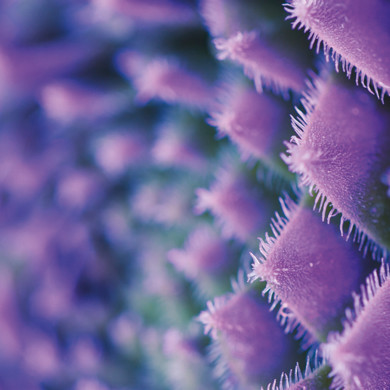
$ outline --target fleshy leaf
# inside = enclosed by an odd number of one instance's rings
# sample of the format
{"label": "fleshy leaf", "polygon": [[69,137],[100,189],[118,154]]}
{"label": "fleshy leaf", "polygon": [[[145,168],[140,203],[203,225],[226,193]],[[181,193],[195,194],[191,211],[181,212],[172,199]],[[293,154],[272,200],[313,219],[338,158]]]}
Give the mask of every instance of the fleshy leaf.
{"label": "fleshy leaf", "polygon": [[141,130],[135,129],[124,131],[119,129],[116,131],[112,129],[109,134],[105,134],[96,139],[93,152],[95,161],[100,168],[106,173],[106,175],[115,177],[122,174],[132,166],[140,165],[145,159],[149,158],[149,152],[147,142]]}
{"label": "fleshy leaf", "polygon": [[390,204],[386,186],[381,180],[390,164],[390,111],[364,90],[358,88],[334,75],[324,79],[317,79],[302,102],[307,113],[298,112],[298,118],[292,121],[297,136],[293,136],[288,146],[287,156],[282,156],[292,171],[301,174],[302,183],[318,191],[316,201],[325,218],[330,202],[332,206],[327,219],[340,212],[342,216],[340,226],[342,234],[344,221],[350,221],[347,237],[351,236],[354,226],[354,239],[358,239],[365,252],[371,247],[374,257],[385,256],[390,246]]}
{"label": "fleshy leaf", "polygon": [[45,85],[41,92],[40,102],[45,111],[47,116],[67,125],[78,120],[87,120],[92,121],[106,119],[124,108],[125,100],[119,95],[114,95],[111,91],[96,88],[73,80],[62,80]]}
{"label": "fleshy leaf", "polygon": [[62,207],[78,210],[82,210],[97,205],[99,201],[103,198],[105,192],[100,189],[104,186],[104,182],[101,176],[92,170],[83,169],[70,169],[59,178],[57,188],[56,195],[58,204]]}
{"label": "fleshy leaf", "polygon": [[221,97],[221,102],[215,111],[211,115],[210,124],[216,126],[221,137],[227,135],[239,148],[242,156],[245,159],[252,156],[258,159],[269,161],[277,159],[280,160],[279,151],[282,139],[286,136],[285,131],[285,121],[287,114],[287,109],[282,102],[268,94],[259,94],[254,89],[239,82],[235,82],[226,90],[226,97]]}
{"label": "fleshy leaf", "polygon": [[[238,0],[200,0],[200,12],[208,29],[213,37],[226,37],[231,36],[240,31],[249,30],[261,27],[265,30],[270,27],[270,18],[276,14],[273,12],[278,5],[274,6],[272,1],[267,4],[264,1],[260,2],[256,0],[246,0],[245,2]],[[271,30],[275,30],[275,23],[284,21],[278,19],[277,21],[273,20],[273,25]]]}
{"label": "fleshy leaf", "polygon": [[228,250],[227,243],[216,234],[214,230],[207,226],[203,226],[194,230],[186,241],[184,249],[181,250],[177,249],[170,250],[167,255],[169,260],[177,269],[185,274],[189,279],[194,280],[211,273],[217,274],[228,264]]}
{"label": "fleshy leaf", "polygon": [[217,172],[216,179],[209,190],[203,189],[197,189],[197,203],[194,211],[200,214],[208,210],[215,216],[222,228],[222,233],[225,238],[235,237],[242,241],[248,240],[258,233],[261,228],[264,227],[270,216],[270,208],[273,209],[273,203],[271,199],[256,188],[251,185],[244,175],[234,171],[234,169],[221,169]]}
{"label": "fleshy leaf", "polygon": [[160,100],[170,104],[179,103],[189,106],[204,108],[208,106],[212,101],[214,94],[213,88],[209,86],[209,83],[198,74],[184,68],[176,59],[168,58],[156,58],[149,61],[141,56],[135,56],[131,54],[123,54],[119,60],[123,72],[129,77],[133,79],[134,85],[137,91],[137,97],[138,102],[145,104],[153,99]]}
{"label": "fleshy leaf", "polygon": [[219,52],[217,56],[219,60],[229,59],[243,66],[245,74],[250,78],[254,80],[257,90],[260,91],[265,87],[283,95],[284,97],[288,97],[288,90],[299,92],[304,88],[305,71],[305,67],[289,53],[289,51],[282,47],[268,42],[266,38],[261,36],[257,30],[251,31],[240,31],[228,38],[219,38],[214,40],[215,46]]}
{"label": "fleshy leaf", "polygon": [[310,31],[309,37],[312,48],[317,40],[317,53],[322,42],[327,60],[331,55],[335,62],[338,70],[339,62],[349,78],[354,68],[356,69],[356,82],[360,79],[361,83],[369,89],[372,85],[376,94],[379,98],[379,90],[381,90],[381,98],[390,93],[390,31],[389,27],[390,13],[390,2],[379,0],[330,0],[326,1],[312,0],[289,0],[289,3],[285,5],[285,9],[290,13],[289,19],[294,19],[293,27],[304,28],[305,32]]}
{"label": "fleshy leaf", "polygon": [[324,341],[328,332],[333,329],[339,329],[341,322],[341,318],[346,307],[350,303],[352,291],[357,291],[364,277],[364,264],[358,250],[347,243],[340,236],[335,226],[323,224],[318,215],[308,208],[302,205],[296,205],[288,198],[283,207],[287,219],[277,214],[271,226],[274,238],[266,234],[265,241],[260,240],[260,251],[262,255],[259,261],[254,255],[253,272],[249,275],[252,280],[260,279],[267,282],[267,287],[265,291],[269,291],[269,299],[273,301],[273,307],[282,302],[277,315],[281,322],[286,325],[286,332],[291,331],[298,327],[297,337],[304,337],[304,348],[317,340]]}
{"label": "fleshy leaf", "polygon": [[[167,123],[159,128],[158,134],[157,136],[151,152],[152,157],[160,167],[174,167],[178,169],[188,169],[195,172],[203,172],[207,167],[206,159],[199,146],[196,145],[195,138],[191,131],[183,132],[183,124],[178,121],[180,123]],[[191,127],[191,124],[186,126]]]}
{"label": "fleshy leaf", "polygon": [[178,178],[163,181],[156,179],[150,179],[139,185],[131,200],[131,209],[134,216],[144,222],[151,222],[161,224],[167,226],[179,226],[183,227],[192,217],[187,213],[191,206],[195,182]]}
{"label": "fleshy leaf", "polygon": [[387,389],[390,385],[390,356],[388,352],[390,348],[390,270],[388,264],[383,264],[379,273],[375,270],[367,279],[366,284],[362,287],[360,296],[355,295],[355,302],[354,313],[350,310],[346,311],[347,317],[343,334],[332,334],[324,348],[324,352],[333,368],[332,375],[334,375],[333,388],[347,388],[352,390],[369,389]]}
{"label": "fleshy leaf", "polygon": [[237,31],[240,28],[238,23],[237,18],[232,18],[227,6],[228,2],[224,0],[200,0],[200,12],[202,16],[208,29],[213,36],[223,36],[228,34],[229,30]]}
{"label": "fleshy leaf", "polygon": [[256,299],[251,292],[237,292],[233,294],[229,294],[208,302],[208,310],[201,313],[198,318],[205,326],[205,332],[210,333],[214,341],[212,356],[217,362],[216,374],[224,381],[225,388],[249,388],[257,383],[268,383],[286,364],[285,360],[289,354],[291,346],[283,333],[283,329],[279,325],[266,304]]}

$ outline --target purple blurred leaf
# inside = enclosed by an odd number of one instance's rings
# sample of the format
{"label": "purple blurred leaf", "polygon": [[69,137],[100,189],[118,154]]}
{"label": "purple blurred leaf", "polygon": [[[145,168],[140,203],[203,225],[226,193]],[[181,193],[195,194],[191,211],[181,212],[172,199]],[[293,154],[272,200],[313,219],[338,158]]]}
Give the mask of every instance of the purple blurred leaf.
{"label": "purple blurred leaf", "polygon": [[213,229],[207,226],[202,226],[193,231],[188,238],[183,249],[172,249],[167,255],[170,262],[190,280],[196,280],[209,275],[214,274],[218,275],[229,262],[227,243],[217,235]]}
{"label": "purple blurred leaf", "polygon": [[279,150],[281,141],[285,135],[285,120],[287,116],[287,110],[279,100],[272,96],[267,94],[259,94],[253,89],[240,82],[233,82],[222,95],[215,111],[211,112],[210,124],[216,126],[221,137],[226,135],[238,146],[243,158],[246,159],[252,156],[263,161],[268,162],[279,158],[279,155],[275,156],[275,151]]}
{"label": "purple blurred leaf", "polygon": [[254,81],[257,90],[262,92],[263,88],[269,89],[287,98],[289,90],[299,92],[303,89],[306,69],[299,61],[284,48],[268,42],[266,37],[264,37],[257,31],[241,31],[228,38],[218,38],[214,40],[215,47],[218,51],[217,58],[221,60],[228,59],[241,65],[244,69],[245,74]]}
{"label": "purple blurred leaf", "polygon": [[208,310],[201,313],[198,318],[205,326],[205,332],[210,333],[214,343],[211,357],[217,361],[216,373],[224,383],[224,388],[233,389],[252,388],[249,386],[258,383],[267,383],[285,366],[291,346],[267,305],[255,298],[252,293],[242,291],[216,298],[213,302],[208,302]]}
{"label": "purple blurred leaf", "polygon": [[222,233],[225,238],[235,237],[244,242],[249,239],[264,227],[270,215],[270,207],[272,210],[272,199],[268,199],[259,189],[250,184],[243,174],[234,171],[234,168],[221,169],[217,172],[215,181],[211,186],[209,190],[203,189],[196,190],[197,198],[197,202],[195,208],[195,212],[200,214],[208,210],[215,216],[222,229]]}
{"label": "purple blurred leaf", "polygon": [[186,69],[175,59],[169,58],[156,58],[149,60],[135,53],[124,53],[118,58],[119,66],[126,76],[132,79],[137,92],[136,100],[141,104],[145,104],[151,100],[156,99],[171,104],[181,104],[192,107],[196,107],[204,109],[211,103],[215,93],[212,86],[203,78],[200,75]]}

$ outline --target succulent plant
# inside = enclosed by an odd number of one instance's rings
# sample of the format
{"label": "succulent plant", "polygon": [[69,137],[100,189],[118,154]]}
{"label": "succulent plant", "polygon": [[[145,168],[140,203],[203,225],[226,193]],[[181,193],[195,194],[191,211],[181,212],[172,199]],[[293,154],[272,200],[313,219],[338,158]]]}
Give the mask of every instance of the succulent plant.
{"label": "succulent plant", "polygon": [[91,390],[191,389],[266,390],[390,389],[390,104],[390,2],[381,0],[246,0],[2,0],[0,10],[0,389]]}

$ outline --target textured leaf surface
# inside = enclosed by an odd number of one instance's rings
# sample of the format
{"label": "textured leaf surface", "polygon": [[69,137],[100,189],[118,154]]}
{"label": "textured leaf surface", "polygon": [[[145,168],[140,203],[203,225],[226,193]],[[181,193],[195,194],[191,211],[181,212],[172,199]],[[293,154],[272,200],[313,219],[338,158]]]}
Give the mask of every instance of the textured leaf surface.
{"label": "textured leaf surface", "polygon": [[257,90],[262,91],[263,87],[270,88],[274,91],[286,96],[288,91],[291,90],[299,92],[304,88],[305,68],[286,48],[276,46],[269,42],[256,31],[240,31],[227,39],[223,38],[219,38],[214,41],[215,46],[219,52],[217,56],[220,59],[229,59],[243,66],[245,74],[250,78],[254,80]]}
{"label": "textured leaf surface", "polygon": [[293,26],[310,30],[309,38],[313,46],[317,39],[317,51],[322,41],[328,59],[331,50],[337,65],[341,61],[343,69],[350,78],[353,67],[355,67],[357,74],[356,78],[359,79],[370,88],[371,81],[378,96],[378,88],[382,90],[382,100],[385,93],[390,94],[390,30],[389,26],[390,14],[390,2],[381,0],[292,0],[286,6],[286,10],[291,14],[290,18],[294,18]]}
{"label": "textured leaf surface", "polygon": [[223,372],[228,385],[233,388],[249,388],[249,384],[266,383],[272,379],[284,365],[291,346],[289,342],[285,337],[283,330],[279,325],[267,305],[259,301],[249,292],[241,292],[218,298],[212,303],[208,302],[208,310],[201,313],[199,318],[205,325],[205,331],[210,332],[216,342],[215,347],[220,354],[220,368]]}
{"label": "textured leaf surface", "polygon": [[[308,114],[299,113],[299,117],[293,120],[293,125],[299,137],[293,137],[288,147],[289,156],[284,158],[292,171],[301,174],[303,183],[315,187],[318,192],[317,201],[324,213],[329,203],[342,214],[341,229],[345,220],[351,220],[349,236],[354,224],[362,232],[386,251],[390,246],[390,204],[386,186],[381,180],[390,165],[390,112],[377,101],[374,97],[335,76],[325,81],[318,80],[315,88],[303,102]],[[363,247],[365,237],[360,240]]]}
{"label": "textured leaf surface", "polygon": [[387,264],[381,267],[380,276],[376,271],[367,279],[367,283],[362,289],[362,296],[355,296],[355,309],[356,319],[351,319],[352,313],[347,313],[350,323],[346,323],[346,329],[342,335],[334,335],[333,339],[323,348],[333,367],[333,373],[336,377],[334,382],[334,386],[344,386],[350,390],[371,389],[390,389],[390,291],[389,268]]}
{"label": "textured leaf surface", "polygon": [[260,249],[265,259],[255,260],[253,266],[252,279],[259,279],[267,281],[267,287],[276,295],[275,302],[281,300],[281,307],[278,314],[283,324],[287,322],[287,331],[292,330],[299,323],[303,326],[299,331],[298,336],[306,330],[310,331],[307,340],[325,340],[327,332],[331,329],[340,327],[340,319],[346,307],[351,301],[351,292],[357,291],[365,275],[362,259],[358,251],[345,243],[334,226],[329,226],[323,223],[319,217],[313,211],[302,206],[297,206],[295,210],[286,214],[291,214],[288,222],[278,217],[274,224],[273,230],[277,238],[266,236],[266,241],[261,241]]}

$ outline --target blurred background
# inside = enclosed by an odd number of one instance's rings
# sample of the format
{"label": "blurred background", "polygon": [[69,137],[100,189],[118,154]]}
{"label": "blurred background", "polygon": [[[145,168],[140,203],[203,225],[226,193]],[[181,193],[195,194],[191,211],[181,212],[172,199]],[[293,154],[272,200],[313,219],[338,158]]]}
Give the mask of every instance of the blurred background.
{"label": "blurred background", "polygon": [[[231,291],[231,278],[238,286],[245,279],[238,269],[248,269],[250,249],[257,250],[257,234],[268,228],[270,217],[280,208],[277,198],[293,178],[282,165],[274,164],[278,179],[269,174],[269,165],[247,157],[253,155],[268,156],[268,150],[254,150],[250,143],[240,151],[212,127],[227,128],[233,119],[221,109],[226,104],[246,115],[229,86],[254,94],[255,89],[236,67],[217,60],[196,1],[140,0],[0,0],[0,390],[71,389],[78,390],[211,389],[220,387],[211,372],[208,355],[209,338],[203,335],[203,327],[196,318],[212,297]],[[277,109],[272,120],[289,123],[288,113],[296,100],[273,96]],[[275,17],[274,6],[266,2],[272,24],[285,16]],[[277,139],[289,139],[288,127]],[[265,30],[273,32],[271,24],[263,24]],[[297,351],[294,361],[302,358]]]}

